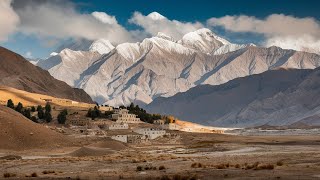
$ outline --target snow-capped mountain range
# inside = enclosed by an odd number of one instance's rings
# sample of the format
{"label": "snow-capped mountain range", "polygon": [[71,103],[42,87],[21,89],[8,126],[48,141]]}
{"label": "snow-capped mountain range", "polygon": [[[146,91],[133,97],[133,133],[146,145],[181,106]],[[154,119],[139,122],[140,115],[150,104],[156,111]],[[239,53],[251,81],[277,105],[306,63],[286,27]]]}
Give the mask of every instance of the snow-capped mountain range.
{"label": "snow-capped mountain range", "polygon": [[218,36],[209,30],[204,28],[184,35],[181,40],[176,40],[168,35],[161,33],[154,37],[144,39],[142,42],[120,44],[114,47],[108,40],[101,39],[89,42],[84,40],[79,42],[63,46],[54,53],[50,58],[38,62],[37,65],[49,71],[51,75],[58,79],[66,82],[71,86],[84,89],[95,101],[115,106],[122,105],[126,105],[132,102],[142,105],[150,104],[156,97],[170,97],[180,92],[184,92],[195,86],[202,84],[218,85],[233,79],[254,74],[258,74],[271,69],[284,68],[313,69],[320,65],[319,55],[291,50],[286,50],[276,47],[265,48],[256,46],[252,44],[234,44]]}

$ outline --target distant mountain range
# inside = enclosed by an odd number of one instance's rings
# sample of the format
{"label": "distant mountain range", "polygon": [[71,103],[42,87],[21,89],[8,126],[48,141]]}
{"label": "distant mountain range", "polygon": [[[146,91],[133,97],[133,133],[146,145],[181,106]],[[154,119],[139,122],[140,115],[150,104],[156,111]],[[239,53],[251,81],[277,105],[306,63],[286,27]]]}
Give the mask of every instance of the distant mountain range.
{"label": "distant mountain range", "polygon": [[82,102],[93,103],[92,99],[90,97],[86,92],[81,89],[73,88],[64,82],[56,79],[53,77],[46,71],[34,65],[25,59],[21,56],[7,49],[0,47],[0,86],[6,86],[30,92],[48,95],[56,97],[69,99]]}
{"label": "distant mountain range", "polygon": [[285,50],[278,47],[272,47],[268,48],[258,47],[252,44],[234,44],[216,35],[208,29],[201,29],[184,35],[182,39],[178,40],[159,32],[155,37],[145,39],[141,42],[135,43],[126,43],[120,44],[115,47],[108,41],[102,39],[95,41],[72,42],[61,47],[48,59],[38,62],[37,65],[50,72],[53,77],[66,82],[73,87],[84,89],[95,101],[115,106],[123,105],[127,105],[132,102],[144,106],[150,103],[155,99],[159,97],[170,97],[180,92],[184,92],[194,87],[205,84],[216,85],[222,84],[234,79],[260,73],[267,71],[281,68],[312,69],[320,66],[320,56],[315,54],[290,50]]}
{"label": "distant mountain range", "polygon": [[190,121],[209,125],[225,127],[252,127],[265,125],[278,126],[285,126],[295,124],[314,126],[320,126],[320,68],[313,70],[288,70],[282,69],[269,71],[256,75],[238,78],[221,85],[201,85],[193,88],[183,93],[179,93],[169,98],[158,98],[146,107],[148,111],[156,113],[170,114],[182,119],[186,119]]}

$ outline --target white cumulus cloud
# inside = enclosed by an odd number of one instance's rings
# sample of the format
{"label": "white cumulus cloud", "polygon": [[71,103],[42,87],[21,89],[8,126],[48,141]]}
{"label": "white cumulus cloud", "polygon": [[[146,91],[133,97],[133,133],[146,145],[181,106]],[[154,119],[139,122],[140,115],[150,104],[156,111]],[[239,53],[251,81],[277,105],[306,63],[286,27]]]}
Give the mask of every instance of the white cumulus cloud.
{"label": "white cumulus cloud", "polygon": [[280,14],[273,14],[264,19],[259,19],[255,17],[240,15],[242,16],[226,16],[219,18],[212,18],[207,21],[208,26],[221,26],[230,31],[235,32],[249,32],[262,34],[266,37],[266,41],[264,43],[265,46],[278,46],[287,49],[292,49],[320,53],[319,49],[320,33],[320,25],[318,21],[313,18],[299,18],[291,16]]}
{"label": "white cumulus cloud", "polygon": [[153,12],[146,16],[142,14],[139,12],[135,12],[132,17],[129,21],[129,22],[137,25],[142,27],[146,33],[147,33],[154,36],[155,34],[156,36],[158,32],[161,32],[171,36],[176,39],[180,39],[183,35],[189,32],[194,31],[204,26],[201,23],[197,22],[192,23],[190,22],[182,22],[175,20],[170,20],[162,15],[156,12]]}
{"label": "white cumulus cloud", "polygon": [[64,6],[60,4],[54,4],[49,2],[38,4],[33,4],[27,5],[16,10],[21,20],[21,24],[18,30],[26,34],[31,34],[39,36],[47,37],[66,38],[84,38],[90,40],[95,40],[100,38],[104,38],[109,40],[115,43],[119,43],[134,40],[130,33],[124,28],[118,24],[114,16],[111,16],[103,12],[83,13],[78,12],[73,6]]}
{"label": "white cumulus cloud", "polygon": [[118,24],[117,20],[116,20],[115,16],[111,16],[107,14],[104,12],[98,12],[94,11],[96,12],[91,13],[94,17],[104,23],[109,24]]}
{"label": "white cumulus cloud", "polygon": [[18,16],[12,8],[11,6],[12,0],[1,0],[0,3],[0,41],[6,41],[9,35],[15,31],[17,26],[19,22],[19,18]]}

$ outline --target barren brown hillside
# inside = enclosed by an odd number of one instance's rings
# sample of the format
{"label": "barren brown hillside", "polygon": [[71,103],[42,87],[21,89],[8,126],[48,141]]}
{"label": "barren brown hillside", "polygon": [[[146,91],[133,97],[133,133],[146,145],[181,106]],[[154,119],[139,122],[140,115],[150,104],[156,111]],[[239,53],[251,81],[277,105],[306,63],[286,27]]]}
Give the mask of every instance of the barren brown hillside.
{"label": "barren brown hillside", "polygon": [[40,124],[35,123],[20,114],[9,108],[0,105],[0,147],[3,149],[17,150],[21,150],[37,148],[55,148],[64,145],[70,144],[71,140],[68,137],[53,131]]}
{"label": "barren brown hillside", "polygon": [[0,85],[7,86],[30,92],[39,93],[61,98],[65,98],[74,100],[82,102],[87,102],[91,103],[92,101],[89,95],[82,90],[74,88],[72,88],[64,82],[58,80],[54,78],[46,71],[32,64],[26,60],[21,56],[13,52],[2,47],[0,47]]}

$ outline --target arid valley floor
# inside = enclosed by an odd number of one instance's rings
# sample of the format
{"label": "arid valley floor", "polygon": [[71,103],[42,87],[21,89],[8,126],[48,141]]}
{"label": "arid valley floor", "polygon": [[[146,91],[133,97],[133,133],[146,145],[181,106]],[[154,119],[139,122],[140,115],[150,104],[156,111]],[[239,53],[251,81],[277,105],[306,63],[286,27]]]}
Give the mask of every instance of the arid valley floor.
{"label": "arid valley floor", "polygon": [[90,137],[79,137],[71,144],[59,144],[53,145],[54,148],[33,149],[22,151],[5,150],[1,147],[0,156],[11,155],[17,155],[22,157],[22,159],[14,159],[14,157],[0,160],[1,165],[0,170],[1,174],[8,173],[15,175],[12,179],[24,179],[33,176],[38,179],[169,179],[247,179],[316,179],[320,178],[320,139],[319,135],[283,136],[241,136],[217,134],[207,134],[178,132],[181,136],[180,140],[173,143],[165,139],[160,139],[148,144],[138,145],[126,145],[106,138]]}

